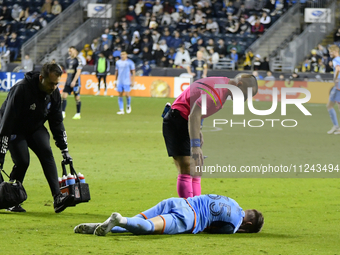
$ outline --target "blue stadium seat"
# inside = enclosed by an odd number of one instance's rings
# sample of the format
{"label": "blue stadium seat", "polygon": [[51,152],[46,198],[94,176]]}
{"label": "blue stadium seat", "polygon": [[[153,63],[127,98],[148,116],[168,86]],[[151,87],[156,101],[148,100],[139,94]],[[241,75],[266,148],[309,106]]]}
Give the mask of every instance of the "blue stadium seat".
{"label": "blue stadium seat", "polygon": [[27,34],[27,30],[24,28],[22,28],[18,30],[18,36],[26,36]]}
{"label": "blue stadium seat", "polygon": [[23,35],[22,34],[19,38],[20,43],[20,47],[27,41],[28,37]]}
{"label": "blue stadium seat", "polygon": [[31,29],[27,30],[27,37],[29,38],[33,36],[33,35],[38,31],[34,29]]}

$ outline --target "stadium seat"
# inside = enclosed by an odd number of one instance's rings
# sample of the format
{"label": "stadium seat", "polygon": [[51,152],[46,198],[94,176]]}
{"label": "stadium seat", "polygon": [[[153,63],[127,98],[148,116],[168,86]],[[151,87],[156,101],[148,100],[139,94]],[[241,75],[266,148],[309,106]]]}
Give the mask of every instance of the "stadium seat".
{"label": "stadium seat", "polygon": [[24,28],[22,28],[18,30],[18,36],[26,36],[27,34],[27,30]]}
{"label": "stadium seat", "polygon": [[48,23],[54,19],[55,17],[55,15],[51,14],[47,14],[45,17],[45,19],[47,22]]}
{"label": "stadium seat", "polygon": [[42,7],[43,3],[43,1],[41,0],[32,0],[31,2],[31,6],[37,8],[41,9],[40,8]]}
{"label": "stadium seat", "polygon": [[72,0],[63,0],[61,4],[62,5],[62,9],[64,10],[68,8],[72,3]]}
{"label": "stadium seat", "polygon": [[13,1],[14,2],[13,0],[6,0],[5,3],[9,9],[9,6],[13,6],[14,5]]}
{"label": "stadium seat", "polygon": [[33,36],[33,35],[38,31],[34,29],[31,29],[27,30],[27,37],[29,38]]}

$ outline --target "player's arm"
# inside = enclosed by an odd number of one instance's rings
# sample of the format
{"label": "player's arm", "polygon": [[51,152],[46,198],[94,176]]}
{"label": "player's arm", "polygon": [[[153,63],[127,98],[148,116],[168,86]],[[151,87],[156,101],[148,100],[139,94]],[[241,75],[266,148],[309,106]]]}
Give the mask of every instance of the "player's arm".
{"label": "player's arm", "polygon": [[73,80],[72,81],[71,85],[69,86],[74,87],[75,86],[77,81],[80,76],[82,69],[80,68],[78,68],[75,76]]}
{"label": "player's arm", "polygon": [[195,102],[193,106],[190,114],[188,117],[188,125],[190,140],[191,146],[192,158],[194,159],[195,165],[195,170],[197,166],[202,166],[203,164],[203,156],[201,148],[200,130],[201,118],[201,109]]}
{"label": "player's arm", "polygon": [[16,85],[8,94],[6,101],[6,107],[1,118],[0,125],[0,168],[2,169],[6,153],[8,149],[8,145],[10,136],[12,134],[12,130],[16,120],[20,117],[20,113],[24,100],[24,91],[22,90],[22,86]]}
{"label": "player's arm", "polygon": [[131,86],[133,86],[135,82],[135,70],[131,70]]}
{"label": "player's arm", "polygon": [[115,69],[115,79],[114,86],[117,86],[118,73],[118,69]]}
{"label": "player's arm", "polygon": [[334,83],[335,82],[339,81],[338,80],[338,78],[340,71],[340,65],[337,65],[335,69]]}
{"label": "player's arm", "polygon": [[188,73],[194,77],[195,75],[195,73],[192,73],[191,69],[191,65],[190,65],[186,67]]}

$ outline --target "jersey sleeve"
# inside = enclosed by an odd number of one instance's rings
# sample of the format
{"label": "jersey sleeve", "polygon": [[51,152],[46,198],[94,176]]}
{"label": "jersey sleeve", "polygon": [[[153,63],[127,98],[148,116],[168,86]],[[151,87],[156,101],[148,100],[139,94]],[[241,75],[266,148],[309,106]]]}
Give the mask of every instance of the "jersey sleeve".
{"label": "jersey sleeve", "polygon": [[67,149],[67,137],[65,129],[63,124],[63,120],[61,108],[61,98],[60,93],[57,89],[57,91],[53,93],[53,97],[51,100],[53,101],[51,105],[51,110],[48,117],[49,126],[57,147],[61,150]]}
{"label": "jersey sleeve", "polygon": [[131,71],[135,70],[135,65],[133,61],[132,60],[128,61],[130,62],[130,69]]}
{"label": "jersey sleeve", "polygon": [[78,64],[77,70],[80,70],[78,69],[82,70],[83,68],[83,64],[81,63],[83,63],[81,59],[78,57],[77,56]]}

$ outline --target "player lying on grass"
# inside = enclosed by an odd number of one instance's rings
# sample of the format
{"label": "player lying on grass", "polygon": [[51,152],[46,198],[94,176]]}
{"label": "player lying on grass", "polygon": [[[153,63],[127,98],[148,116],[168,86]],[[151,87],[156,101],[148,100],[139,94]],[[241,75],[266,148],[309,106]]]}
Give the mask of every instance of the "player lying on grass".
{"label": "player lying on grass", "polygon": [[[203,144],[203,136],[200,130],[201,124],[201,120],[214,114],[222,108],[228,96],[234,97],[228,88],[214,88],[218,84],[225,84],[232,85],[239,88],[242,92],[246,100],[248,97],[248,88],[252,88],[252,96],[256,95],[258,90],[258,86],[256,78],[252,75],[240,73],[233,80],[226,77],[210,77],[198,80],[193,83],[178,96],[165,116],[163,120],[163,134],[169,158],[173,157],[178,172],[177,185],[178,196],[184,198],[192,197],[201,195],[201,178],[200,173],[195,172],[196,166],[203,166],[203,156],[201,148]],[[206,95],[206,114],[202,116],[202,95]]]}
{"label": "player lying on grass", "polygon": [[248,210],[244,211],[235,200],[224,196],[209,194],[186,199],[182,198],[171,198],[164,200],[153,207],[133,217],[123,217],[118,213],[114,213],[103,223],[84,223],[79,225],[74,228],[74,233],[89,234],[94,234],[100,236],[105,236],[108,232],[117,233],[130,232],[137,235],[154,234],[178,234],[191,233],[196,234],[204,231],[209,233],[220,234],[247,233],[256,233],[260,231],[264,223],[264,219],[262,213],[256,210]]}

